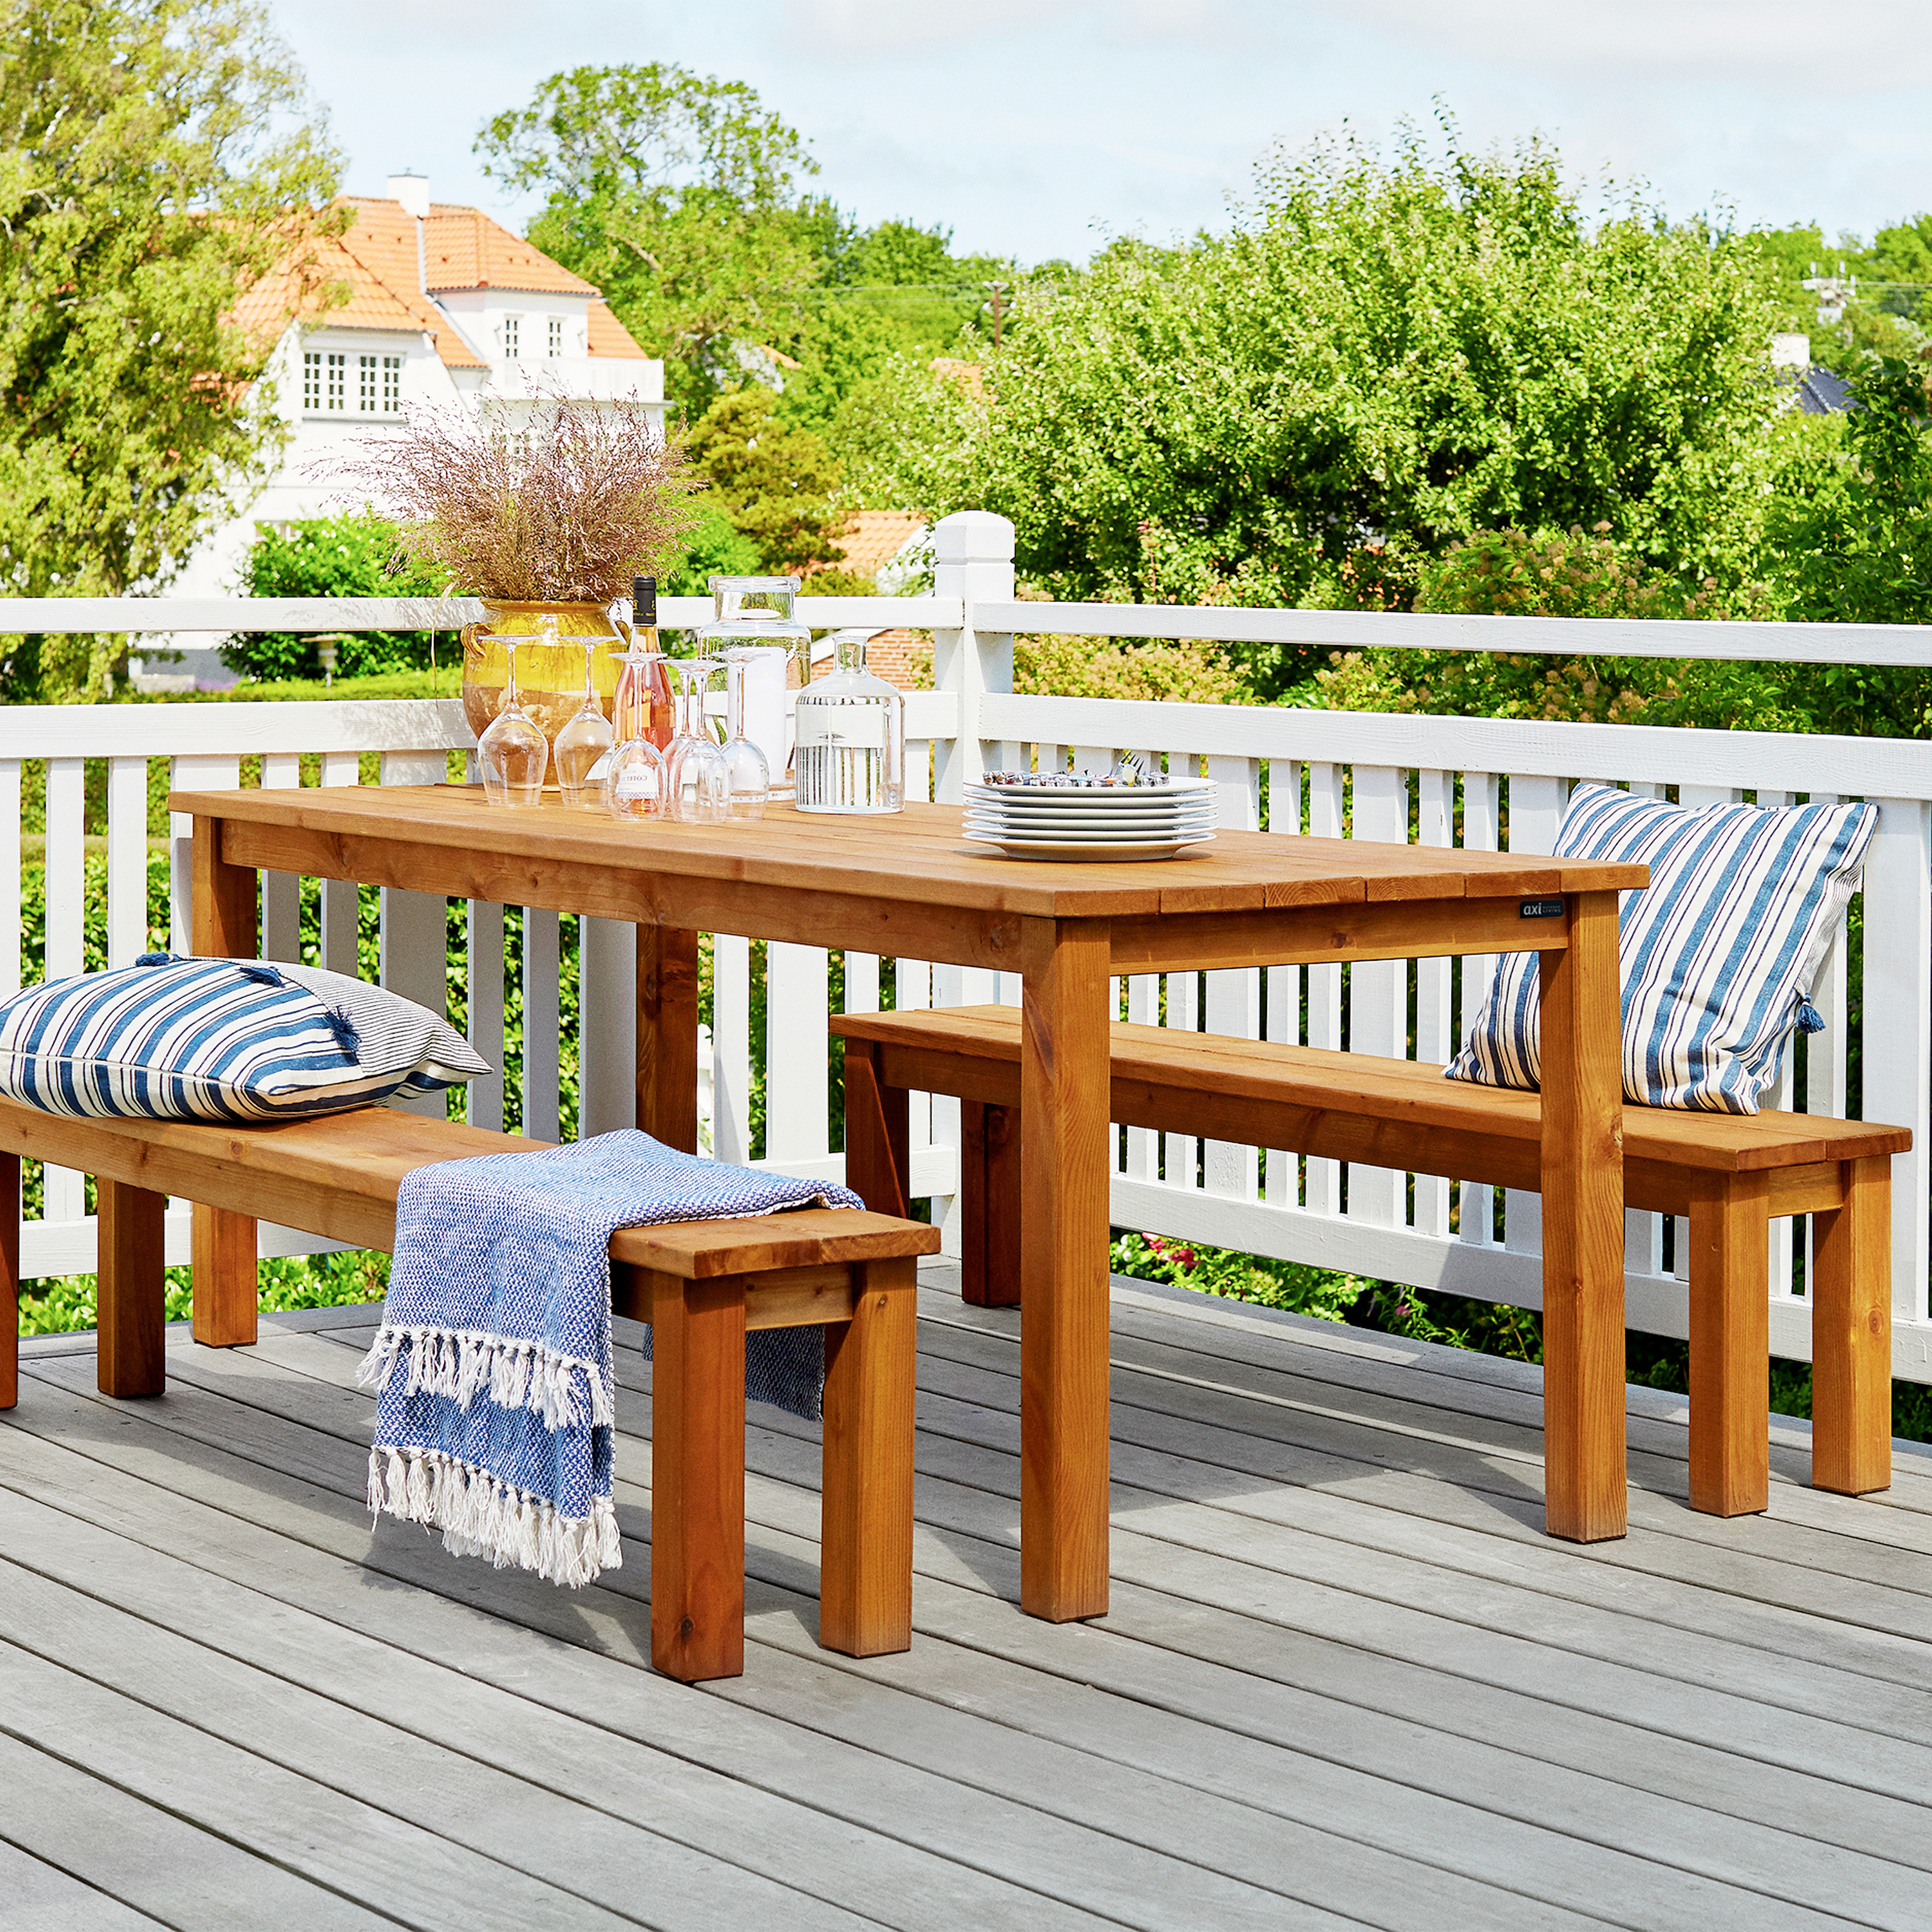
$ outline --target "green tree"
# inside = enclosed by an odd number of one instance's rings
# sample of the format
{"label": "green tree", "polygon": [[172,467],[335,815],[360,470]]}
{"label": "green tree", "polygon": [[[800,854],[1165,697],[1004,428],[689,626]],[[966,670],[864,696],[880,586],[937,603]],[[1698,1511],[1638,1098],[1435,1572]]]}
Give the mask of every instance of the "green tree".
{"label": "green tree", "polygon": [[801,137],[743,84],[699,75],[670,62],[559,72],[538,84],[529,106],[498,114],[484,125],[475,143],[486,172],[512,191],[541,190],[548,201],[528,232],[537,246],[596,285],[646,349],[666,357],[668,387],[693,416],[740,376],[733,344],[781,340],[795,330],[791,292],[812,281],[826,214],[803,203],[798,183],[817,169]]}
{"label": "green tree", "polygon": [[[301,250],[335,186],[338,165],[307,105],[300,72],[250,0],[0,0],[0,579],[10,595],[117,594],[166,582],[232,494],[262,474],[281,446],[275,418],[252,404],[250,390],[278,332],[249,334],[232,319],[238,296]],[[99,698],[110,689],[123,639],[8,640],[0,682],[10,698]]]}
{"label": "green tree", "polygon": [[[1758,250],[1700,224],[1672,226],[1639,208],[1593,223],[1564,185],[1556,154],[1536,142],[1508,154],[1429,156],[1412,130],[1388,164],[1352,143],[1326,143],[1264,169],[1258,197],[1230,233],[1171,250],[1118,242],[1072,280],[1018,292],[1001,352],[986,362],[990,404],[967,422],[972,444],[952,502],[1001,510],[1016,520],[1022,569],[1056,594],[1162,601],[1407,606],[1424,562],[1478,529],[1610,527],[1634,556],[1695,582],[1741,580],[1756,547],[1772,392],[1764,358],[1774,296]],[[1311,668],[1293,657],[1277,668],[1284,683]]]}
{"label": "green tree", "polygon": [[[395,526],[373,515],[346,514],[262,530],[248,554],[247,595],[256,597],[433,597],[442,595],[444,584],[428,571],[400,559]],[[251,680],[267,682],[321,678],[323,671],[314,638],[300,634],[255,633],[236,635],[221,647],[223,661]],[[436,640],[434,632],[377,632],[345,633],[338,649],[337,673],[346,678],[428,667],[436,661]],[[456,640],[445,638],[442,662],[450,662]]]}
{"label": "green tree", "polygon": [[837,500],[841,472],[823,440],[811,431],[787,428],[776,417],[776,399],[770,390],[754,385],[721,397],[710,406],[692,431],[688,448],[694,464],[708,479],[735,530],[754,548],[766,569],[776,571],[841,560],[834,535],[844,514]]}

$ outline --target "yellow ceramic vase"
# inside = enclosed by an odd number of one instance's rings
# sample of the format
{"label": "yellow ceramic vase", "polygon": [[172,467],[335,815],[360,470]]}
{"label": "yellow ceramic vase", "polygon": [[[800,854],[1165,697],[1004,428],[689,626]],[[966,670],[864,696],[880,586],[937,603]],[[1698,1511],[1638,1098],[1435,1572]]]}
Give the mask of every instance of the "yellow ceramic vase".
{"label": "yellow ceramic vase", "polygon": [[623,647],[605,607],[589,603],[518,603],[484,598],[488,622],[464,628],[463,698],[467,723],[478,737],[502,710],[507,680],[506,634],[517,638],[516,673],[520,707],[538,724],[553,746],[558,731],[581,708],[584,690],[586,639],[597,640],[592,653],[592,680],[605,716],[610,718],[620,670],[615,654]]}

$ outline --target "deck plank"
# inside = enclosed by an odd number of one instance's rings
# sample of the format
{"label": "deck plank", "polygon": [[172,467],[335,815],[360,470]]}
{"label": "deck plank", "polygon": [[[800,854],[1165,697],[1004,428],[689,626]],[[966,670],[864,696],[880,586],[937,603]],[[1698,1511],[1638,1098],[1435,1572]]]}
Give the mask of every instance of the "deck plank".
{"label": "deck plank", "polygon": [[[760,1408],[748,1428],[747,1675],[694,1691],[647,1670],[650,1372],[622,1324],[618,1498],[626,1567],[579,1595],[454,1558],[404,1526],[370,1527],[361,1502],[370,1402],[352,1378],[374,1309],[266,1318],[256,1349],[210,1352],[170,1333],[168,1396],[117,1404],[94,1390],[89,1336],[39,1337],[22,1350],[23,1401],[0,1425],[0,1742],[54,1795],[39,1813],[0,1819],[0,1899],[15,1860],[62,1924],[363,1924],[376,1898],[394,1922],[440,1927],[487,1868],[518,1923],[1042,1927],[1916,1927],[1932,1856],[1917,1828],[1932,1762],[1932,1460],[1902,1452],[1898,1496],[1876,1507],[1803,1490],[1809,1431],[1774,1422],[1772,1511],[1715,1526],[1684,1509],[1682,1398],[1630,1391],[1633,1534],[1584,1551],[1542,1537],[1539,1372],[1140,1284],[1115,1287],[1113,1609],[1094,1624],[1048,1627],[1018,1614],[1017,1317],[961,1306],[944,1264],[922,1270],[914,1651],[859,1661],[817,1649],[817,1430]],[[232,1917],[195,1919],[172,1886],[233,1867]],[[434,1821],[408,1822],[411,1781],[448,1794]]]}
{"label": "deck plank", "polygon": [[161,1922],[128,1906],[60,1867],[32,1856],[0,1838],[0,1920],[8,1932],[141,1932]]}

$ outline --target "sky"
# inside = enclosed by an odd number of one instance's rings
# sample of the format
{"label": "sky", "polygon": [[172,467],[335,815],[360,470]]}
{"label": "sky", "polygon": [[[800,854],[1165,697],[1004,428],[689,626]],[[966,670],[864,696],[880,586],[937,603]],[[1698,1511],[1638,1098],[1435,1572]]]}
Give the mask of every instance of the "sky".
{"label": "sky", "polygon": [[543,76],[575,65],[667,61],[748,84],[806,136],[820,168],[812,185],[867,224],[892,218],[948,226],[962,252],[1082,260],[1114,234],[1162,241],[1224,224],[1267,154],[1348,126],[1376,142],[1445,103],[1472,147],[1546,136],[1580,183],[1640,182],[1676,217],[1726,207],[1746,226],[1810,222],[1862,235],[1932,206],[1932,8],[1914,0],[1620,0],[1612,7],[1533,0],[268,0],[347,158],[347,188],[378,194],[392,172],[425,173],[436,200],[476,202],[515,225],[531,211],[482,176],[470,144],[489,116],[526,103]]}

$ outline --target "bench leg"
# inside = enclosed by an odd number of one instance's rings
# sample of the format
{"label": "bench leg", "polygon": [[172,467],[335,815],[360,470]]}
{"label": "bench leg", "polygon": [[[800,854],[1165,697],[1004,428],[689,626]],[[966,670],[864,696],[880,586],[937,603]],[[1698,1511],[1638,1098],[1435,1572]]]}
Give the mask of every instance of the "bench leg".
{"label": "bench leg", "polygon": [[161,1394],[165,1387],[164,1346],[164,1194],[97,1177],[98,1211],[98,1388],[115,1398]]}
{"label": "bench leg", "polygon": [[1020,1113],[1018,1108],[961,1102],[961,1203],[962,1221],[962,1300],[980,1306],[1018,1306],[1021,1299],[1020,1188]]}
{"label": "bench leg", "polygon": [[1816,1217],[1812,1297],[1814,1366],[1814,1484],[1852,1496],[1885,1490],[1891,1483],[1891,1162],[1882,1157],[1844,1162],[1844,1204]]}
{"label": "bench leg", "polygon": [[0,1409],[12,1408],[18,1401],[18,1376],[20,1219],[20,1162],[17,1154],[0,1154]]}
{"label": "bench leg", "polygon": [[862,1264],[858,1270],[852,1319],[826,1325],[822,1506],[820,1645],[852,1656],[902,1652],[910,1647],[916,1289],[916,1260],[909,1257]]}
{"label": "bench leg", "polygon": [[217,1347],[254,1345],[257,1334],[256,1222],[254,1218],[195,1203],[192,1210],[192,1333],[196,1342]]}
{"label": "bench leg", "polygon": [[689,1682],[742,1675],[743,1666],[745,1430],[745,1316],[742,1277],[691,1282],[655,1273],[650,1276],[653,1320],[651,1646],[653,1666],[669,1676]]}
{"label": "bench leg", "polygon": [[1762,1174],[1700,1177],[1694,1186],[1689,1220],[1690,1379],[1690,1500],[1694,1510],[1724,1516],[1765,1510],[1768,1498],[1768,1195]]}
{"label": "bench leg", "polygon": [[848,1039],[844,1058],[844,1146],[847,1186],[860,1196],[868,1210],[904,1218],[908,1216],[907,1186],[909,1165],[909,1105],[907,1091],[883,1084],[875,1042]]}

